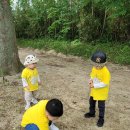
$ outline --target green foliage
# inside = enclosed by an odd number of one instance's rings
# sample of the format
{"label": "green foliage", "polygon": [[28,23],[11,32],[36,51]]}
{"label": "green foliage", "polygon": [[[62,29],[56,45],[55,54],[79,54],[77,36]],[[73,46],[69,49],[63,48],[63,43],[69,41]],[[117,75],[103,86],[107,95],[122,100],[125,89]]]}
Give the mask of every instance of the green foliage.
{"label": "green foliage", "polygon": [[[108,41],[116,40],[117,41],[125,41],[129,39],[130,35],[130,5],[130,1],[126,0],[114,0],[116,1],[110,0],[18,0],[18,2],[15,10],[13,10],[13,13],[15,21],[16,29],[16,33],[18,38],[37,38],[48,37],[58,39],[65,39],[70,40],[79,39],[85,41],[85,42],[98,40],[99,39],[105,39]],[[11,0],[11,4],[12,2],[14,0]]]}
{"label": "green foliage", "polygon": [[99,31],[100,25],[100,24],[99,20],[91,15],[86,15],[88,16],[84,16],[84,24],[83,22],[80,26],[79,24],[80,28],[80,39],[84,41],[92,41],[98,38],[96,37],[99,37],[100,33]]}
{"label": "green foliage", "polygon": [[102,50],[107,53],[108,57],[108,61],[110,61],[114,63],[125,64],[130,64],[130,46],[127,45],[127,42],[126,44],[112,43],[103,43],[97,42],[85,43],[81,42],[77,39],[71,42],[69,41],[59,40],[55,40],[47,38],[45,39],[36,39],[30,40],[26,39],[19,39],[18,41],[18,45],[24,47],[31,47],[40,49],[49,50],[53,49],[57,51],[55,52],[61,52],[67,55],[72,54],[70,55],[80,56],[86,59],[90,58],[91,54],[97,50]]}
{"label": "green foliage", "polygon": [[130,64],[130,47],[127,45],[123,46],[122,45],[119,51],[118,53],[117,51],[116,57],[113,59],[115,59],[115,63],[126,64]]}

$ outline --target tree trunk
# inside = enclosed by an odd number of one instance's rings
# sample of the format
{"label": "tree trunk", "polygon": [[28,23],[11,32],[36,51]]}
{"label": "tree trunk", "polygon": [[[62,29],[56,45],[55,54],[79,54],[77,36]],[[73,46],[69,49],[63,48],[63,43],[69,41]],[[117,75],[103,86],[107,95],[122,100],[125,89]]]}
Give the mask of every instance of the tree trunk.
{"label": "tree trunk", "polygon": [[0,76],[15,74],[15,73],[20,72],[20,71],[22,67],[22,65],[19,59],[18,54],[18,50],[16,44],[16,38],[15,29],[12,16],[11,13],[11,8],[10,8],[8,0],[0,0]]}
{"label": "tree trunk", "polygon": [[92,12],[92,16],[94,16],[94,1],[92,0],[91,10]]}
{"label": "tree trunk", "polygon": [[106,21],[107,13],[107,9],[105,9],[104,20],[103,21],[103,25],[101,33],[101,35],[102,37],[104,32]]}

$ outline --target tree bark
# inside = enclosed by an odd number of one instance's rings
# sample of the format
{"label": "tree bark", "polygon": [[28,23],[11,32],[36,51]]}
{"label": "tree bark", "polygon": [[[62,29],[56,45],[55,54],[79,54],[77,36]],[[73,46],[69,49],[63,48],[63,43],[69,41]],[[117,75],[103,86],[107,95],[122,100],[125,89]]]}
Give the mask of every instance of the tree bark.
{"label": "tree bark", "polygon": [[11,14],[11,8],[10,8],[8,0],[0,0],[0,76],[9,75],[16,74],[14,73],[20,72],[20,71],[22,67],[22,65],[19,59],[17,46],[16,45],[16,37],[14,24],[12,15]]}
{"label": "tree bark", "polygon": [[105,9],[105,11],[103,23],[101,34],[101,37],[103,35],[105,27],[107,15],[107,9]]}

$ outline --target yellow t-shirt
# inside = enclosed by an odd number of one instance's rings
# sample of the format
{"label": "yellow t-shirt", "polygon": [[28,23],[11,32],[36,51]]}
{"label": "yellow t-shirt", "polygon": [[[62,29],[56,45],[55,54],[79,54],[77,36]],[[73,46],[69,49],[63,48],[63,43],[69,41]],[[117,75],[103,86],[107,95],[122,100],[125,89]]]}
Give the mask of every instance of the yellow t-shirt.
{"label": "yellow t-shirt", "polygon": [[91,88],[90,97],[91,95],[94,99],[95,100],[107,100],[108,96],[109,89],[110,79],[111,78],[110,73],[106,66],[105,66],[101,69],[97,69],[94,67],[93,66],[92,71],[90,75],[91,79],[97,78],[99,81],[104,83],[108,85],[102,88]]}
{"label": "yellow t-shirt", "polygon": [[33,124],[38,125],[36,126],[40,129],[38,130],[49,130],[49,123],[48,125],[49,121],[48,118],[47,118],[45,113],[46,107],[46,103],[47,105],[48,100],[43,100],[39,102],[37,103],[39,104],[37,104],[32,107],[31,107],[24,113],[21,124],[22,127],[27,127],[25,126],[29,124]]}
{"label": "yellow t-shirt", "polygon": [[[25,68],[22,72],[22,73],[21,77],[25,79],[26,79],[27,82],[29,86],[30,90],[29,91],[33,91],[38,90],[38,72],[36,68],[32,70],[33,69]],[[26,91],[28,91],[25,87],[24,89]]]}

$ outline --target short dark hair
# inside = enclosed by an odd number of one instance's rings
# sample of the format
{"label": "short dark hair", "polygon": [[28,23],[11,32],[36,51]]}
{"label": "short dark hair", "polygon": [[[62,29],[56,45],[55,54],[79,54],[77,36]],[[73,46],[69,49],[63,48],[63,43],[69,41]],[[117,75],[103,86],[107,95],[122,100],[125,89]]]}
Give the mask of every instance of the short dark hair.
{"label": "short dark hair", "polygon": [[49,100],[46,106],[46,109],[48,113],[52,116],[57,117],[59,117],[63,115],[63,105],[61,101],[57,99],[53,99]]}

